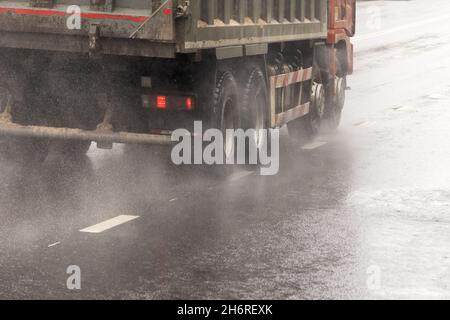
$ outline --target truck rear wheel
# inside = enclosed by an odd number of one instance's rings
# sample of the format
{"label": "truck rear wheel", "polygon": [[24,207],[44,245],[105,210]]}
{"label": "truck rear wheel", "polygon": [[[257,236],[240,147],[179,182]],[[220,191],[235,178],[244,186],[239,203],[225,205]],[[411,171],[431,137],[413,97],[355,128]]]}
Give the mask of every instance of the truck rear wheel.
{"label": "truck rear wheel", "polygon": [[269,138],[267,129],[269,128],[267,89],[265,76],[259,67],[249,67],[243,77],[242,87],[241,116],[243,129],[255,129],[252,146],[247,142],[246,159],[247,163],[249,163],[250,157],[249,155],[250,149],[255,147],[259,149],[265,147],[269,150],[270,136]]}
{"label": "truck rear wheel", "polygon": [[229,162],[234,164],[236,146],[234,137],[228,136],[226,134],[227,130],[236,130],[240,125],[240,117],[238,112],[239,108],[238,87],[234,76],[230,70],[219,70],[215,85],[214,87],[210,123],[209,127],[217,129],[221,131],[223,136],[223,156],[224,165],[215,165],[211,169],[209,165],[208,171],[218,178],[226,178],[235,172],[236,166],[225,164]]}
{"label": "truck rear wheel", "polygon": [[248,72],[248,76],[244,82],[242,97],[242,123],[245,129],[255,129],[254,143],[258,147],[262,146],[265,143],[267,138],[263,131],[268,128],[267,105],[267,89],[263,72],[259,68],[255,67]]}
{"label": "truck rear wheel", "polygon": [[226,130],[230,129],[234,130],[239,127],[240,121],[238,111],[238,91],[236,81],[233,75],[228,70],[219,75],[214,91],[213,114],[213,127],[214,127],[222,131],[224,139],[224,153],[225,159],[229,159],[230,157],[234,156],[235,142],[230,136],[227,140]]}

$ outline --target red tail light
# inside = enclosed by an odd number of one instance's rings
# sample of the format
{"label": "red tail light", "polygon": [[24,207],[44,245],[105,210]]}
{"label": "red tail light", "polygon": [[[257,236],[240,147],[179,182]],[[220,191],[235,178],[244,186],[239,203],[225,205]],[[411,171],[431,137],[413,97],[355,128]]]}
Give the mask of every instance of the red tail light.
{"label": "red tail light", "polygon": [[167,97],[165,96],[157,96],[156,101],[156,105],[158,109],[166,109],[167,107]]}
{"label": "red tail light", "polygon": [[142,105],[145,109],[165,111],[193,111],[196,107],[196,99],[194,96],[182,95],[164,95],[152,94],[146,95],[142,95]]}
{"label": "red tail light", "polygon": [[170,14],[171,16],[173,12],[171,8],[167,8],[163,10],[164,15],[169,16]]}
{"label": "red tail light", "polygon": [[188,97],[186,100],[186,106],[188,110],[191,110],[192,108],[192,98]]}

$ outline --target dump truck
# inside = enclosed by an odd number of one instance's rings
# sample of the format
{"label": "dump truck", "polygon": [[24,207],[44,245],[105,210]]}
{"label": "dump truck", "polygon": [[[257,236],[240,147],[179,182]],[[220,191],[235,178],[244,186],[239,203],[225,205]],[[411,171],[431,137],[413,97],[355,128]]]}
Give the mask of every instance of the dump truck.
{"label": "dump truck", "polygon": [[347,76],[353,72],[353,46],[350,39],[355,33],[355,0],[81,0],[0,0],[0,154],[16,161],[37,162],[44,160],[51,146],[56,146],[66,154],[74,156],[86,153],[93,141],[100,148],[111,148],[114,143],[165,145],[171,143],[171,133],[178,128],[192,129],[194,121],[200,121],[208,127],[223,130],[237,128],[275,128],[288,125],[290,134],[309,139],[314,137],[325,123],[331,128],[339,126],[347,85]]}

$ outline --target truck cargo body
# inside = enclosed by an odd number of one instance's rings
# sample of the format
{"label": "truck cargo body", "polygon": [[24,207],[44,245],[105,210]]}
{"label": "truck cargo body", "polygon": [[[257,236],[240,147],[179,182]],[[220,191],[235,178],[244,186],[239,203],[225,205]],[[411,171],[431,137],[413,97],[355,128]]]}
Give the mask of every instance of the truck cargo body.
{"label": "truck cargo body", "polygon": [[[327,38],[327,0],[272,1],[250,0],[235,1],[227,0],[202,0],[192,1],[184,8],[185,1],[152,1],[144,0],[124,1],[103,1],[111,5],[102,7],[93,5],[94,1],[72,1],[68,0],[44,1],[0,1],[0,16],[1,46],[41,49],[88,52],[89,32],[92,25],[97,26],[102,45],[101,53],[163,57],[174,57],[175,53],[191,52],[200,49],[310,39]],[[67,27],[68,18],[75,13],[72,9],[72,5],[79,5],[82,22],[81,29],[71,29]]]}
{"label": "truck cargo body", "polygon": [[[354,34],[355,0],[133,0],[30,0],[0,1],[0,87],[0,142],[10,137],[17,139],[35,138],[49,143],[66,141],[72,147],[96,141],[101,148],[111,147],[113,143],[167,143],[169,133],[178,128],[192,128],[193,121],[202,120],[209,126],[223,130],[228,111],[232,113],[230,126],[249,128],[273,128],[287,124],[293,127],[292,132],[304,132],[309,137],[316,135],[322,122],[331,119],[334,127],[338,125],[345,95],[346,81],[353,68],[353,48],[350,39]],[[225,100],[232,100],[231,107],[219,104]]]}

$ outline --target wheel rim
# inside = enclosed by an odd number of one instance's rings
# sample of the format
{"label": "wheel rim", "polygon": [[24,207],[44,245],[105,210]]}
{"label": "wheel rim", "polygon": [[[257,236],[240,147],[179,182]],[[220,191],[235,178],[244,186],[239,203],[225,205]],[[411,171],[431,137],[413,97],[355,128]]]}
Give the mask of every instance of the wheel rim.
{"label": "wheel rim", "polygon": [[317,83],[315,83],[313,88],[314,96],[315,96],[312,110],[310,112],[310,120],[312,132],[315,136],[319,131],[321,126],[321,120],[322,120],[325,108],[325,98],[324,89],[322,85]]}
{"label": "wheel rim", "polygon": [[337,79],[336,88],[336,95],[330,107],[331,107],[330,112],[330,119],[333,130],[334,129],[338,127],[341,121],[341,117],[343,108],[345,103],[346,93],[345,94],[346,83],[345,78],[339,78]]}

